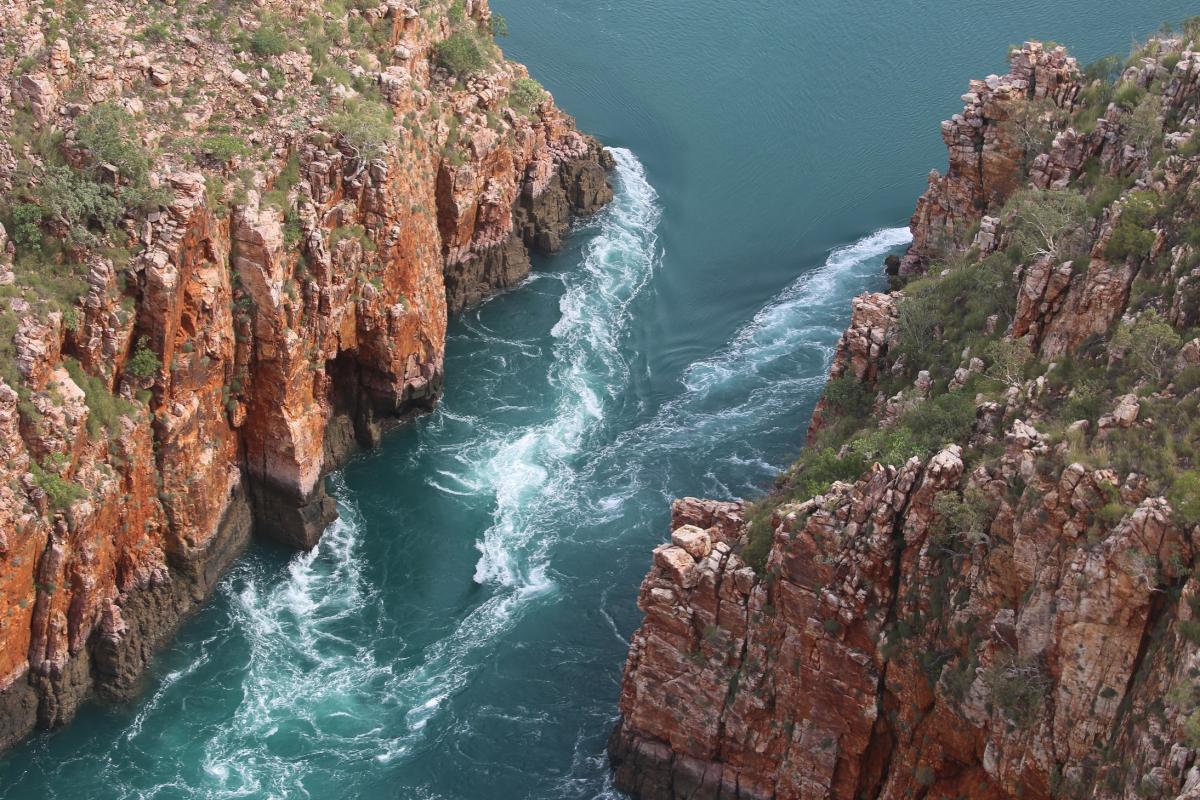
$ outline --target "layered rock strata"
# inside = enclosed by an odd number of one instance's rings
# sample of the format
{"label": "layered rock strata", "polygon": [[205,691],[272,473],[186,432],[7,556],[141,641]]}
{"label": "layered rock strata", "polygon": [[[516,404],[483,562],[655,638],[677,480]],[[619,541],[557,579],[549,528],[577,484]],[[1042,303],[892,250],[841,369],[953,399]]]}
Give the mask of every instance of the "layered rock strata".
{"label": "layered rock strata", "polygon": [[[322,477],[356,447],[374,445],[385,428],[436,403],[442,382],[446,316],[520,281],[530,271],[530,253],[559,249],[573,216],[595,212],[611,198],[608,154],[576,127],[519,65],[503,61],[491,43],[487,2],[357,4],[341,16],[319,3],[265,2],[226,18],[159,4],[91,3],[76,6],[9,0],[0,38],[0,188],[9,194],[0,214],[0,281],[6,368],[0,394],[0,749],[35,729],[65,724],[89,693],[116,700],[131,697],[147,661],[188,611],[202,601],[253,532],[310,549],[336,512]],[[145,156],[147,209],[127,210],[112,229],[45,210],[29,228],[30,197],[44,203],[63,160],[81,185],[132,187],[125,162],[103,163],[99,152],[129,153],[94,132],[111,119],[126,126],[119,139]],[[486,62],[452,75],[446,41],[473,42]]]}
{"label": "layered rock strata", "polygon": [[[832,386],[814,414],[806,456],[781,477],[773,495],[749,505],[687,499],[673,506],[671,543],[658,548],[637,600],[646,620],[632,638],[610,750],[618,787],[643,800],[833,798],[1200,798],[1200,583],[1200,433],[1193,423],[1200,399],[1195,191],[1200,162],[1197,134],[1200,64],[1192,31],[1146,43],[1115,79],[1086,78],[1064,51],[1030,43],[1014,53],[1011,75],[972,83],[964,113],[942,126],[952,164],[946,177],[935,174],[916,211],[901,291],[860,296],[830,368]],[[1072,242],[1054,246],[1045,235],[1066,232]]]}

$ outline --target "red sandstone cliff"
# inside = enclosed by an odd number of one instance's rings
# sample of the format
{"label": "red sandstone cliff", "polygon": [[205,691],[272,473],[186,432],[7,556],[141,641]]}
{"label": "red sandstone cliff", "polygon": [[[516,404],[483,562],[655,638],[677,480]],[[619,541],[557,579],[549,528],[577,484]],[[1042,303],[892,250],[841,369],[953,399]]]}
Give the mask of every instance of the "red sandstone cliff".
{"label": "red sandstone cliff", "polygon": [[[639,798],[1072,798],[1200,797],[1200,584],[1194,576],[1200,557],[1200,344],[1196,205],[1200,55],[1191,49],[1192,32],[1152,42],[1131,59],[1115,86],[1085,77],[1065,52],[1030,44],[1013,54],[1011,75],[972,82],[964,112],[941,128],[951,153],[949,174],[934,174],[912,220],[914,242],[902,272],[929,272],[893,293],[860,296],[831,368],[831,385],[815,416],[806,453],[769,498],[750,505],[687,499],[673,506],[671,543],[658,548],[638,599],[646,620],[632,639],[610,751],[619,786]],[[1071,244],[1049,248],[1037,228],[1050,218]]]}
{"label": "red sandstone cliff", "polygon": [[[320,3],[271,1],[209,18],[185,7],[109,2],[78,5],[4,0],[0,13],[0,188],[7,192],[11,240],[0,226],[0,286],[6,367],[0,397],[0,749],[33,729],[66,723],[90,691],[116,699],[130,696],[150,655],[188,609],[201,601],[254,530],[299,547],[312,547],[335,511],[321,479],[354,446],[375,444],[385,425],[433,405],[440,391],[447,315],[521,280],[530,270],[529,251],[559,248],[572,215],[594,212],[611,198],[608,155],[560,112],[521,67],[491,53],[487,1],[355,3],[340,17]],[[147,185],[160,199],[156,210],[126,216],[109,232],[88,221],[81,240],[52,257],[15,246],[18,238],[62,239],[66,216],[42,218],[40,233],[12,225],[18,198],[41,190],[60,158],[121,186],[128,178],[76,144],[78,126],[101,106],[136,126],[124,139],[151,157]],[[491,62],[461,78],[437,67],[440,44],[456,36],[476,44]]]}

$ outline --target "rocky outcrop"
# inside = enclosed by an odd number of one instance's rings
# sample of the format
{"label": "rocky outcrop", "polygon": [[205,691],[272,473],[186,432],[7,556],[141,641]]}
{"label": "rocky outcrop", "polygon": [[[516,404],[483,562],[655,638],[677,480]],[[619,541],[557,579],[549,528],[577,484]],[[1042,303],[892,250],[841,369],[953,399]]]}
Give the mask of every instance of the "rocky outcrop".
{"label": "rocky outcrop", "polygon": [[[857,297],[809,431],[809,449],[766,497],[749,504],[684,499],[673,508],[671,541],[657,548],[637,601],[646,618],[632,639],[620,696],[620,720],[608,743],[617,786],[642,800],[869,798],[1187,798],[1200,796],[1200,586],[1200,476],[1194,416],[1200,403],[1195,304],[1194,192],[1200,151],[1188,145],[1200,96],[1192,41],[1154,39],[1131,60],[1117,84],[1086,84],[1065,51],[1030,43],[1014,54],[1011,75],[972,83],[965,113],[942,127],[950,151],[951,173],[934,177],[912,220],[914,242],[891,292]],[[1005,204],[1022,188],[1035,200],[1065,197],[1088,216],[1068,219],[1081,241],[1072,259],[1029,244],[1031,226],[1053,219],[1051,203],[1017,215]]]}
{"label": "rocky outcrop", "polygon": [[[1041,115],[1072,111],[1082,83],[1077,63],[1061,46],[1048,50],[1038,42],[1028,42],[1010,56],[1010,74],[972,81],[964,98],[964,110],[941,124],[941,133],[948,150],[948,170],[944,176],[935,170],[930,174],[928,190],[920,198],[910,224],[914,240],[899,269],[903,275],[922,271],[930,257],[971,243],[968,237],[972,225],[988,212],[1000,207],[1020,184],[1015,178],[1033,146],[1028,132],[1051,127]],[[1049,165],[1042,165],[1042,171],[1050,171]]]}
{"label": "rocky outcrop", "polygon": [[[119,700],[134,695],[147,660],[213,586],[253,533],[311,549],[336,512],[322,480],[354,448],[374,445],[388,427],[432,407],[440,394],[447,315],[519,282],[530,271],[530,253],[559,249],[574,216],[595,212],[610,199],[610,156],[569,119],[521,68],[492,52],[488,4],[386,2],[339,17],[318,4],[267,2],[216,32],[181,7],[169,27],[157,20],[158,7],[99,2],[67,20],[53,7],[21,2],[6,17],[0,71],[7,101],[0,106],[0,186],[29,206],[43,196],[12,177],[44,174],[50,145],[86,180],[123,188],[144,154],[149,211],[130,208],[111,230],[89,220],[72,234],[67,219],[43,219],[0,238],[5,358],[15,366],[0,377],[0,432],[6,456],[0,470],[0,749],[32,730],[65,724],[89,693]],[[492,62],[469,75],[453,75],[440,65],[439,46],[451,36],[470,37]],[[111,165],[81,144],[80,121],[99,119],[128,125]],[[70,291],[51,295],[39,274],[38,241],[71,235],[77,243],[58,257]],[[181,136],[170,120],[179,120],[195,135]],[[306,48],[301,37],[327,37]]]}
{"label": "rocky outcrop", "polygon": [[[829,374],[829,381],[849,380],[854,384],[874,389],[878,381],[880,369],[896,337],[897,313],[895,302],[890,294],[874,293],[853,298],[851,320],[835,351]],[[808,433],[808,445],[814,444],[829,412],[829,401],[823,395],[814,410]]]}

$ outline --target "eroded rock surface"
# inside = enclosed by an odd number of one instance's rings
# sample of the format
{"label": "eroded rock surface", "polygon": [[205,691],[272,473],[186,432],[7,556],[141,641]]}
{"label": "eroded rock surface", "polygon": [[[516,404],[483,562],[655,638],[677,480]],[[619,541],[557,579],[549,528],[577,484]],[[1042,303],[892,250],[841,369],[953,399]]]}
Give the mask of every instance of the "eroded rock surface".
{"label": "eroded rock surface", "polygon": [[[521,67],[493,53],[486,1],[360,4],[340,17],[321,3],[261,2],[216,30],[185,6],[105,2],[73,7],[17,0],[5,4],[0,35],[0,190],[38,199],[18,181],[44,177],[50,146],[87,180],[122,187],[132,172],[75,146],[81,124],[103,112],[132,126],[120,138],[148,158],[143,189],[156,199],[147,210],[127,210],[110,231],[87,219],[87,236],[52,218],[0,233],[0,273],[11,369],[0,384],[0,749],[36,728],[64,724],[89,693],[129,698],[150,656],[208,591],[255,531],[300,548],[311,548],[336,512],[321,477],[356,447],[374,445],[388,426],[431,407],[440,395],[447,315],[521,281],[530,270],[530,253],[559,249],[574,215],[594,213],[611,199],[609,154],[581,132]],[[50,298],[36,279],[35,233],[45,240],[75,236],[82,244],[60,258],[77,280],[77,295]],[[490,63],[468,75],[453,75],[440,65],[439,45],[455,35],[480,40]]]}
{"label": "eroded rock surface", "polygon": [[[1200,106],[1200,67],[1191,33],[1155,39],[1137,52],[1113,85],[1087,82],[1065,50],[1029,43],[1013,53],[1011,74],[971,83],[964,112],[942,126],[952,165],[946,177],[934,175],[912,221],[914,242],[903,264],[888,264],[897,291],[857,297],[809,431],[809,449],[766,497],[747,505],[687,499],[674,505],[670,541],[657,548],[637,601],[646,619],[632,638],[610,750],[617,786],[643,800],[735,799],[983,798],[994,799],[1200,797],[1200,588],[1200,470],[1197,257],[1192,241],[1200,150],[1190,145]],[[1062,191],[1090,208],[1074,224],[1079,248],[1070,258],[1028,246],[1030,219],[1014,212],[1009,200],[1023,190],[1035,202]]]}

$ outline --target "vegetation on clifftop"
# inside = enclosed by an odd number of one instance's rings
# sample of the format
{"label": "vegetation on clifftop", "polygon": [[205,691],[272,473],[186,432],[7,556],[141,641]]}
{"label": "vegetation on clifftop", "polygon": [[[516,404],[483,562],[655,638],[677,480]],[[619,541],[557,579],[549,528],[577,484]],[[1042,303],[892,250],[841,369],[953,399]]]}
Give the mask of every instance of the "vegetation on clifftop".
{"label": "vegetation on clifftop", "polygon": [[[1001,222],[1001,247],[982,254],[978,246],[948,247],[923,273],[895,281],[896,324],[874,386],[847,377],[831,380],[824,395],[821,428],[798,462],[780,476],[770,495],[752,506],[747,560],[761,570],[769,551],[775,509],[822,493],[835,481],[854,481],[874,462],[899,465],[914,457],[925,458],[949,443],[962,443],[970,469],[996,463],[1001,443],[980,431],[977,411],[994,403],[1007,419],[1026,418],[1062,446],[1046,469],[1062,469],[1069,461],[1143,477],[1147,494],[1167,497],[1180,524],[1197,522],[1200,445],[1200,354],[1179,355],[1200,336],[1200,283],[1192,274],[1200,264],[1200,139],[1176,108],[1165,108],[1163,98],[1186,44],[1200,32],[1200,20],[1188,20],[1178,34],[1150,39],[1123,62],[1110,58],[1084,69],[1086,83],[1069,115],[1047,101],[1031,101],[1007,122],[1007,133],[1025,152],[1019,183],[1026,185],[989,213]],[[1069,283],[1081,291],[1093,270],[1133,274],[1124,307],[1112,309],[1114,321],[1063,352],[1046,352],[1035,330],[1013,337],[1022,278],[1038,261],[1069,265]],[[1056,133],[1069,127],[1086,134],[1102,119],[1129,144],[1122,157],[1089,158],[1067,182],[1040,189],[1030,183],[1036,156],[1051,149]],[[1142,424],[1125,428],[1101,422],[1127,394],[1136,397]]]}

